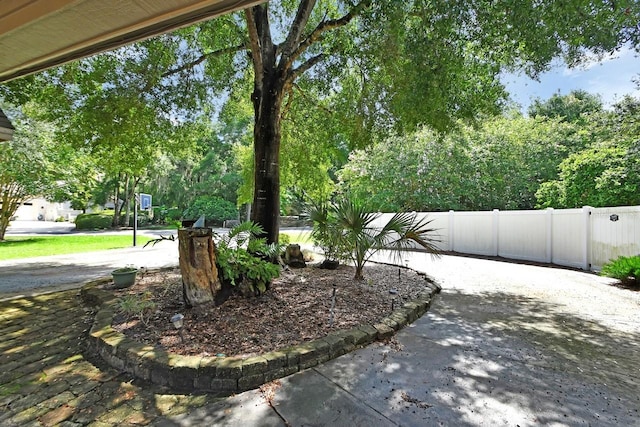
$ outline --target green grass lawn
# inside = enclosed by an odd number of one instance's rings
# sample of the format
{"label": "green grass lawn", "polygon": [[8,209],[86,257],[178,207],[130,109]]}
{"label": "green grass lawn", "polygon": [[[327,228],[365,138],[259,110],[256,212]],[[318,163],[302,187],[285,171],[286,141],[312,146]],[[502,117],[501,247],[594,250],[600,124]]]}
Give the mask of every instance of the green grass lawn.
{"label": "green grass lawn", "polygon": [[[131,247],[132,245],[132,235],[80,235],[78,236],[44,236],[22,237],[7,237],[6,241],[0,243],[0,260],[36,257],[43,256],[68,254]],[[144,236],[137,236],[137,244],[141,246],[151,238]]]}
{"label": "green grass lawn", "polygon": [[311,230],[286,230],[281,232],[281,234],[288,235],[291,243],[303,244],[312,243],[311,234]]}

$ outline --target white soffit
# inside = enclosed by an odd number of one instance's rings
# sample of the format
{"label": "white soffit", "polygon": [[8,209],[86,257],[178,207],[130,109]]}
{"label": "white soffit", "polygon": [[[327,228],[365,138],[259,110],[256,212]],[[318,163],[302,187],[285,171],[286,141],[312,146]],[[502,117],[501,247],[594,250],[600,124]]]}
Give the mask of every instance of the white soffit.
{"label": "white soffit", "polygon": [[266,0],[1,0],[0,5],[0,82],[6,81],[123,45],[261,3]]}

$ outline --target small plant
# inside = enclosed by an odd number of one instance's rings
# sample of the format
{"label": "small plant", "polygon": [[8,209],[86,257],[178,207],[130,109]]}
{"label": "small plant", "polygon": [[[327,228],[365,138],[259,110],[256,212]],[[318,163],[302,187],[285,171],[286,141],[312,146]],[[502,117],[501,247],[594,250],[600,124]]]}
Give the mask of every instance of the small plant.
{"label": "small plant", "polygon": [[130,272],[138,270],[136,269],[138,268],[132,265],[129,265],[121,268],[119,268],[114,270],[114,272]]}
{"label": "small plant", "polygon": [[439,251],[436,246],[438,239],[431,235],[437,231],[430,227],[430,220],[418,219],[416,213],[397,213],[385,224],[378,225],[377,221],[381,214],[373,212],[361,203],[345,196],[335,203],[320,205],[321,209],[315,209],[310,216],[314,223],[314,230],[311,235],[321,243],[320,247],[328,251],[327,257],[336,257],[349,259],[355,266],[355,279],[363,280],[363,267],[375,253],[382,249],[391,251],[400,261],[401,251],[411,249],[413,242],[431,254],[437,255]]}
{"label": "small plant", "polygon": [[113,273],[126,273],[136,271],[138,270],[137,267],[131,264],[130,264],[123,267],[113,270]]}
{"label": "small plant", "polygon": [[312,202],[307,211],[309,218],[313,223],[313,227],[311,235],[315,245],[320,247],[323,252],[325,259],[321,265],[325,268],[336,268],[340,261],[348,260],[347,250],[342,243],[342,231],[335,216],[335,206],[328,202],[322,202],[320,203]]}
{"label": "small plant", "polygon": [[261,226],[252,222],[244,222],[233,228],[226,236],[222,236],[216,246],[216,262],[222,278],[233,286],[237,286],[244,282],[249,284],[253,292],[265,292],[270,282],[279,275],[280,270],[279,265],[267,261],[278,257],[282,250],[281,245],[267,245],[265,239],[257,237],[264,233]]}
{"label": "small plant", "polygon": [[627,257],[622,256],[605,264],[600,273],[602,275],[620,280],[623,284],[631,286],[640,286],[640,255]]}
{"label": "small plant", "polygon": [[121,313],[130,318],[134,317],[139,319],[145,326],[148,326],[149,316],[157,309],[157,304],[152,300],[153,296],[151,292],[147,291],[140,295],[127,295],[119,299],[118,305]]}

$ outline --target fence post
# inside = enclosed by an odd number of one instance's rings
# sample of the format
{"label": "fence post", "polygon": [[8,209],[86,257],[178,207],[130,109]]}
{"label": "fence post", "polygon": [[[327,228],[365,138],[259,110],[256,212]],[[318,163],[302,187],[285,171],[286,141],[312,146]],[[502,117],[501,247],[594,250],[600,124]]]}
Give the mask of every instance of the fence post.
{"label": "fence post", "polygon": [[584,235],[583,250],[583,270],[589,271],[591,266],[591,256],[590,252],[591,240],[591,211],[592,207],[588,206],[583,206],[582,210],[583,218]]}
{"label": "fence post", "polygon": [[454,238],[454,210],[449,210],[448,222],[449,230],[449,235],[448,250],[452,252],[455,251]]}
{"label": "fence post", "polygon": [[494,209],[493,212],[493,243],[494,252],[495,257],[500,255],[499,246],[499,216],[500,212],[499,209]]}
{"label": "fence post", "polygon": [[547,263],[553,263],[553,220],[554,208],[547,208],[546,210],[547,220],[546,239],[546,243]]}

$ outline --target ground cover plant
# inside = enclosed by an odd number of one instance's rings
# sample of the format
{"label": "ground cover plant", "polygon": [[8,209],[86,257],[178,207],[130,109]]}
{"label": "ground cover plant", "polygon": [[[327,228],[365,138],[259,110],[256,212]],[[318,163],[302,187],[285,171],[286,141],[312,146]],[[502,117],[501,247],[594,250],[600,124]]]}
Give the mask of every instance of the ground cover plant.
{"label": "ground cover plant", "polygon": [[618,279],[624,285],[632,287],[640,287],[640,255],[628,257],[621,256],[605,264],[602,268],[601,275]]}
{"label": "ground cover plant", "polygon": [[[101,234],[99,235],[46,236],[28,237],[9,237],[0,244],[0,260],[27,258],[43,256],[58,255],[115,249],[130,247],[132,244],[132,235],[109,235]],[[138,243],[143,244],[151,239],[144,236],[138,236]]]}

